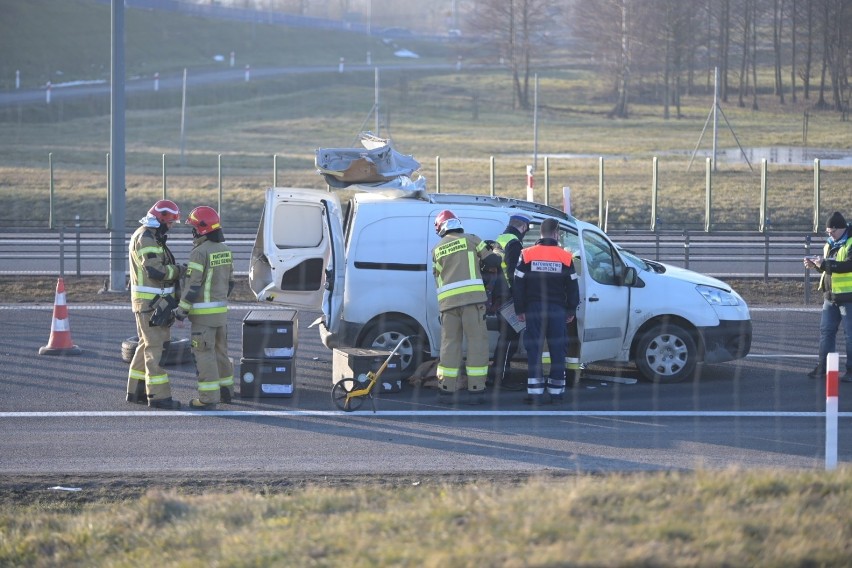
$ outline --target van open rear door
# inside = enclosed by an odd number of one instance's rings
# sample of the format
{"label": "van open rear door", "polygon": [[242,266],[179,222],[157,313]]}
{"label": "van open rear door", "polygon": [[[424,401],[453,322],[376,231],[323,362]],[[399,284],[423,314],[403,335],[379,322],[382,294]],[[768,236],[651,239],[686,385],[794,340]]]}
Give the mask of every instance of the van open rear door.
{"label": "van open rear door", "polygon": [[250,287],[259,301],[279,303],[292,308],[323,311],[327,322],[337,320],[343,295],[343,234],[340,203],[337,196],[326,191],[292,188],[269,188],[266,193],[264,209],[252,253],[249,274]]}

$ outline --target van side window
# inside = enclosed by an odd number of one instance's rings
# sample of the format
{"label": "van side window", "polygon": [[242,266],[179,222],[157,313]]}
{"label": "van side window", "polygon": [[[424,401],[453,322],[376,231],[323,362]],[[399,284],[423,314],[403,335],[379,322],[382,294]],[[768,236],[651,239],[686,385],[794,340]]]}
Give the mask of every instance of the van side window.
{"label": "van side window", "polygon": [[589,231],[583,231],[583,246],[585,253],[584,262],[590,276],[597,282],[608,285],[619,285],[620,279],[615,276],[623,272],[623,267],[620,259],[609,242],[596,233]]}
{"label": "van side window", "polygon": [[578,275],[582,275],[582,267],[581,250],[579,237],[576,233],[563,230],[565,229],[560,229],[560,244],[562,248],[572,253],[574,259],[574,268]]}
{"label": "van side window", "polygon": [[303,204],[288,202],[283,202],[277,206],[276,214],[272,216],[274,223],[272,230],[272,236],[275,246],[280,249],[289,248],[314,248],[322,245],[324,224],[323,209],[313,204]]}

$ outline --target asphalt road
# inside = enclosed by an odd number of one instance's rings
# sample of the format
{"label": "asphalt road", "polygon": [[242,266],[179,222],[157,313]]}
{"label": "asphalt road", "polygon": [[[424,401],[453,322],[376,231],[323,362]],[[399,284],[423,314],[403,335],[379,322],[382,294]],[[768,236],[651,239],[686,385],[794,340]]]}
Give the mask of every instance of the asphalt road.
{"label": "asphalt road", "polygon": [[[402,393],[380,395],[375,415],[366,404],[358,413],[341,413],[330,401],[332,353],[321,345],[316,330],[308,327],[316,314],[301,313],[295,364],[297,385],[291,399],[236,399],[216,412],[156,411],[124,402],[127,366],[120,358],[120,342],[136,332],[127,306],[69,306],[70,337],[84,352],[77,357],[37,355],[50,333],[53,305],[0,306],[0,420],[5,434],[0,441],[0,471],[4,474],[145,474],[153,476],[192,472],[244,476],[277,474],[303,476],[382,473],[416,475],[476,472],[602,472],[741,467],[823,468],[825,464],[825,382],[804,377],[816,361],[819,309],[753,309],[755,335],[752,354],[746,360],[701,368],[697,381],[675,385],[623,384],[615,381],[636,376],[635,370],[591,366],[582,384],[570,392],[563,406],[532,409],[522,403],[523,392],[491,393],[485,406],[449,408],[437,404],[435,390],[406,386]],[[852,423],[852,385],[840,385],[839,462],[852,461],[852,440],[845,434]],[[170,367],[175,398],[185,402],[195,394],[193,365]],[[241,320],[254,305],[234,305],[229,319],[230,353],[238,363],[241,352]],[[174,329],[174,337],[188,337],[188,327]]]}

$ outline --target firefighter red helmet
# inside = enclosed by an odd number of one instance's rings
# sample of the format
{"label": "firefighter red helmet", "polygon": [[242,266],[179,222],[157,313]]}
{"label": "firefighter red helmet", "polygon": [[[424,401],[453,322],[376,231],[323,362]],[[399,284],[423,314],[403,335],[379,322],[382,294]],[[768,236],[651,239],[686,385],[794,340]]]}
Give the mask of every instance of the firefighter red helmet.
{"label": "firefighter red helmet", "polygon": [[435,218],[435,230],[438,235],[443,237],[448,230],[463,229],[461,222],[451,210],[442,210]]}
{"label": "firefighter red helmet", "polygon": [[153,216],[161,223],[180,223],[180,210],[176,203],[170,200],[164,200],[166,199],[157,201],[149,210],[148,214]]}
{"label": "firefighter red helmet", "polygon": [[187,223],[193,227],[195,231],[199,236],[207,234],[217,229],[220,229],[220,218],[217,212],[213,208],[206,206],[199,206],[191,211],[187,218]]}

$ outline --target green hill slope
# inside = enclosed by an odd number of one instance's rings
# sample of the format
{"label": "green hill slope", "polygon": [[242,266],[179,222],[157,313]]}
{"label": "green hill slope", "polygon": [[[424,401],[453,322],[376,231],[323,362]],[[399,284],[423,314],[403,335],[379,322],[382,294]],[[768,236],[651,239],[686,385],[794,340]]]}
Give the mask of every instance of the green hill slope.
{"label": "green hill slope", "polygon": [[[337,65],[341,56],[352,62],[364,63],[369,50],[373,64],[380,64],[395,60],[393,45],[386,45],[378,38],[355,33],[205,19],[169,12],[141,10],[129,7],[125,11],[126,67],[128,76],[176,73],[185,67],[196,69],[229,66],[229,54],[235,51],[235,66]],[[15,71],[20,71],[21,88],[38,88],[48,81],[59,82],[108,79],[110,70],[111,32],[110,5],[86,0],[0,0],[0,90],[15,89]],[[424,61],[436,57],[445,60],[442,45],[413,41],[404,46],[419,52]],[[213,61],[216,55],[224,56],[224,62]]]}

